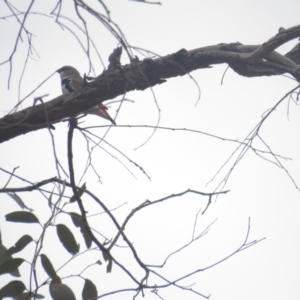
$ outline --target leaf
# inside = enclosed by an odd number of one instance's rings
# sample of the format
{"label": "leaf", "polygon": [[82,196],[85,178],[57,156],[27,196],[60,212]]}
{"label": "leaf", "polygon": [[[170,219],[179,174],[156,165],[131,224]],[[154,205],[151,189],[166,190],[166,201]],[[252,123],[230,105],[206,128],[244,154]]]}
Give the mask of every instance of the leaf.
{"label": "leaf", "polygon": [[109,252],[106,252],[102,251],[102,256],[103,254],[104,261],[108,261],[110,259],[111,255],[110,256]]}
{"label": "leaf", "polygon": [[96,264],[101,265],[102,265],[102,263],[99,259],[96,263]]}
{"label": "leaf", "polygon": [[18,240],[14,246],[10,248],[6,251],[5,255],[11,255],[21,251],[22,250],[33,240],[30,235],[24,235]]}
{"label": "leaf", "polygon": [[[81,197],[85,191],[86,189],[86,183],[84,183],[81,188],[82,189],[78,189],[77,191],[80,198]],[[70,199],[70,203],[72,203],[76,201],[76,198],[74,194]]]}
{"label": "leaf", "polygon": [[0,275],[7,273],[10,273],[14,271],[23,263],[24,259],[18,258],[11,258],[3,263],[0,267]]}
{"label": "leaf", "polygon": [[[12,256],[10,255],[6,255],[7,249],[4,245],[0,244],[0,266],[6,261],[12,259]],[[20,274],[18,269],[17,269],[10,273],[11,275],[16,277],[20,277]],[[0,241],[1,243],[1,239]]]}
{"label": "leaf", "polygon": [[41,262],[44,269],[48,276],[52,279],[56,278],[58,277],[55,270],[54,269],[52,264],[48,258],[45,254],[41,254],[40,256],[41,258]]}
{"label": "leaf", "polygon": [[90,236],[88,232],[87,231],[85,224],[83,223],[81,215],[78,214],[74,212],[70,213],[73,222],[76,227],[80,227],[80,230],[82,234],[85,241],[86,247],[89,248],[91,247],[92,241]]}
{"label": "leaf", "polygon": [[93,282],[88,279],[85,279],[85,282],[82,293],[82,299],[85,300],[89,300],[87,299],[94,300],[96,299],[98,294],[97,289]]}
{"label": "leaf", "polygon": [[105,261],[108,261],[107,268],[107,273],[110,273],[112,270],[112,262],[113,264],[112,258],[109,252],[106,252],[102,251],[102,254]]}
{"label": "leaf", "polygon": [[107,273],[111,273],[112,269],[112,264],[113,262],[111,258],[110,257],[109,262],[107,266]]}
{"label": "leaf", "polygon": [[6,220],[7,221],[14,222],[31,223],[39,223],[39,221],[35,215],[33,213],[24,211],[18,211],[10,213],[5,216]]}
{"label": "leaf", "polygon": [[6,285],[0,289],[0,300],[1,298],[10,297],[14,297],[20,295],[25,289],[26,288],[23,282],[15,280],[10,282]]}
{"label": "leaf", "polygon": [[30,293],[28,292],[24,292],[26,293],[23,293],[15,297],[13,297],[13,300],[29,300],[33,298],[34,296],[35,298],[36,299],[43,299],[46,297],[42,296],[44,295],[36,294],[36,296],[34,292]]}
{"label": "leaf", "polygon": [[51,282],[49,289],[51,296],[53,300],[76,300],[75,296],[73,292],[67,285],[60,283],[55,283]]}
{"label": "leaf", "polygon": [[79,245],[77,244],[75,239],[71,231],[63,224],[58,224],[56,227],[58,236],[61,242],[65,248],[70,254],[74,255],[79,252]]}
{"label": "leaf", "polygon": [[26,206],[19,196],[16,193],[12,192],[13,193],[8,192],[7,194],[23,209],[25,209],[23,208],[30,210],[28,211],[32,211],[34,210]]}

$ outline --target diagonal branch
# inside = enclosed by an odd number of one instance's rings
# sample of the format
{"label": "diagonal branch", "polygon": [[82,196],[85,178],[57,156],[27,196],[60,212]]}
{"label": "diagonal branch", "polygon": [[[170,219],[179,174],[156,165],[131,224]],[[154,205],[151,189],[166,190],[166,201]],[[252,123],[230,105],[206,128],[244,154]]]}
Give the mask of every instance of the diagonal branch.
{"label": "diagonal branch", "polygon": [[0,143],[20,135],[36,130],[49,127],[49,124],[57,123],[66,118],[73,117],[89,109],[98,103],[111,99],[130,91],[137,90],[143,90],[166,82],[166,78],[170,78],[185,75],[194,70],[211,67],[212,64],[217,64],[226,63],[239,74],[246,76],[272,76],[287,73],[291,74],[300,82],[300,69],[296,63],[292,61],[292,57],[287,57],[271,51],[275,48],[296,37],[300,37],[300,25],[283,31],[261,46],[245,46],[238,43],[232,44],[223,44],[196,49],[189,51],[182,49],[175,53],[154,59],[147,58],[141,61],[137,59],[131,61],[131,63],[123,66],[115,66],[106,70],[93,81],[89,83],[80,91],[58,97],[46,103],[32,106],[15,113],[4,116],[0,121]]}

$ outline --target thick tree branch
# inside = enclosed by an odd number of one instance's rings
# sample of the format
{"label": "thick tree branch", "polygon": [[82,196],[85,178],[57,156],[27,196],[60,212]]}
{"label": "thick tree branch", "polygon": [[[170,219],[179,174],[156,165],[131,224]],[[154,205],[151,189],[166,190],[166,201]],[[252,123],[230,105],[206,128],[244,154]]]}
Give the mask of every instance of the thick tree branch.
{"label": "thick tree branch", "polygon": [[256,76],[269,76],[289,73],[300,82],[300,71],[298,61],[300,47],[296,46],[285,56],[273,51],[274,49],[296,37],[300,37],[300,25],[280,32],[264,44],[256,46],[244,46],[239,43],[229,44],[223,44],[201,48],[189,51],[183,49],[173,54],[154,59],[147,58],[141,61],[137,59],[132,60],[131,64],[123,66],[117,64],[113,64],[92,82],[88,83],[83,89],[78,92],[58,97],[46,103],[39,104],[5,116],[0,121],[0,143],[20,135],[36,130],[49,127],[49,125],[59,122],[65,118],[73,117],[91,108],[96,104],[116,97],[130,91],[141,90],[166,82],[166,78],[182,76],[194,70],[208,68],[214,64],[226,63],[240,75],[251,77]]}

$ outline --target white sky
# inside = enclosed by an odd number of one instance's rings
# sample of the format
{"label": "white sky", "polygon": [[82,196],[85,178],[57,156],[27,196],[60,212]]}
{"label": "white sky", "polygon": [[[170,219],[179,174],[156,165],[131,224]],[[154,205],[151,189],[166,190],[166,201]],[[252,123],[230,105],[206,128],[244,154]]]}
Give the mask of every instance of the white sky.
{"label": "white sky", "polygon": [[[233,252],[243,243],[247,231],[248,217],[252,218],[249,241],[266,237],[264,241],[234,256],[215,267],[184,280],[181,285],[189,286],[213,300],[263,300],[300,299],[300,201],[299,192],[284,170],[260,158],[249,151],[235,169],[226,187],[230,192],[219,197],[198,221],[196,231],[199,235],[212,221],[218,219],[207,235],[171,259],[163,270],[157,270],[172,280],[198,269],[205,268]],[[147,199],[154,200],[190,189],[206,192],[213,192],[231,167],[233,160],[211,183],[207,184],[235,149],[237,145],[200,134],[183,131],[158,130],[146,145],[136,150],[152,133],[151,129],[113,127],[105,139],[143,168],[151,178],[151,181],[135,166],[107,145],[100,145],[123,162],[136,179],[116,160],[101,150],[95,150],[92,157],[94,166],[101,176],[102,185],[93,171],[89,170],[82,182],[111,209],[126,203],[114,213],[120,222],[137,206]],[[261,44],[275,35],[281,26],[287,28],[299,24],[300,2],[292,0],[216,1],[162,1],[162,6],[143,4],[131,1],[105,1],[111,12],[112,19],[119,25],[130,44],[165,56],[184,48],[188,50],[221,43]],[[222,86],[221,81],[227,65],[221,65],[205,70],[200,70],[190,73],[201,88],[201,99],[195,107],[199,91],[194,82],[186,76],[170,79],[164,84],[152,88],[162,113],[160,126],[193,129],[226,138],[243,140],[259,121],[264,113],[275,105],[297,83],[286,77],[244,78],[228,69]],[[191,240],[196,213],[207,205],[207,198],[195,195],[186,195],[143,210],[129,222],[125,232],[146,264],[161,264],[166,256]],[[33,43],[39,55],[30,60],[20,89],[22,98],[62,65],[72,65],[82,73],[88,72],[88,62],[82,50],[71,35],[54,24],[55,20],[35,15],[28,20],[28,29],[35,35]],[[40,130],[8,141],[0,146],[1,167],[9,171],[18,166],[16,174],[34,182],[57,176],[50,135],[47,130]],[[300,111],[294,102],[285,100],[264,124],[259,136],[272,148],[273,152],[294,160],[280,160],[300,187],[300,146],[299,141]],[[116,121],[118,125],[157,125],[158,112],[152,93],[148,90],[129,93],[125,97],[135,102],[125,102]],[[26,39],[14,57],[11,86],[7,91],[8,65],[0,66],[1,97],[0,116],[4,115],[17,104],[19,79],[26,54]],[[20,208],[6,194],[0,194],[0,223],[3,243],[10,248],[25,232],[38,239],[41,229],[36,225],[18,225],[5,222],[4,215]],[[84,275],[93,280],[100,295],[123,287],[135,287],[114,265],[112,274],[106,275],[104,266],[90,268]],[[53,227],[49,229],[42,252],[48,255],[56,269],[71,257],[58,241]],[[96,21],[88,23],[90,32],[105,63],[117,43]],[[1,61],[5,60],[11,52],[18,27],[14,19],[0,20]],[[19,194],[27,205],[32,208],[42,223],[46,222],[50,213],[46,201],[37,193]],[[74,159],[77,181],[81,177],[87,159],[86,144],[79,132],[74,133]],[[58,158],[66,170],[67,121],[57,125],[54,134]],[[99,253],[91,252],[83,258],[78,258],[59,273],[61,277],[78,274],[84,267],[102,257]],[[55,74],[34,96],[50,94],[45,100],[50,100],[61,94],[59,75]],[[116,232],[105,216],[101,215],[90,219],[92,226],[108,238],[113,238]],[[159,295],[164,299],[201,299],[200,296],[174,288],[160,290]],[[112,252],[142,279],[143,274],[132,261],[128,250],[118,249]],[[71,278],[62,281],[74,290],[77,299],[81,299],[82,278]],[[75,235],[83,250],[85,246],[79,231],[73,226],[65,214],[56,218],[56,223],[65,222]],[[57,1],[37,1],[32,11],[50,12]],[[85,116],[82,127],[108,125],[107,121],[93,116]],[[89,213],[102,212],[87,196],[85,204]],[[14,257],[24,257],[31,262],[34,244]],[[29,264],[23,264],[20,269],[24,282],[28,287]],[[94,52],[92,57],[97,76],[104,69]],[[72,1],[66,1],[61,14],[72,14]],[[132,299],[131,293],[113,295],[109,299]],[[278,50],[284,54],[296,44],[296,39]],[[96,128],[91,131],[101,137],[108,128]],[[0,3],[0,16],[8,15],[7,7]],[[10,280],[11,276],[0,276],[0,287]],[[115,115],[119,104],[111,104],[109,113]],[[152,292],[146,291],[146,299],[159,299]],[[1,172],[0,185],[4,185],[9,178]],[[11,187],[27,185],[17,180],[12,180]],[[31,105],[33,101],[32,96],[25,101],[24,107]],[[41,282],[47,278],[45,273],[39,269]],[[161,283],[157,278],[151,277],[149,284]],[[100,9],[97,1],[87,1],[95,8]],[[38,291],[47,296],[48,285]],[[78,211],[74,203],[67,211]],[[127,63],[126,55],[122,54],[122,63]],[[253,145],[262,147],[257,140]],[[25,8],[30,1],[24,1]]]}

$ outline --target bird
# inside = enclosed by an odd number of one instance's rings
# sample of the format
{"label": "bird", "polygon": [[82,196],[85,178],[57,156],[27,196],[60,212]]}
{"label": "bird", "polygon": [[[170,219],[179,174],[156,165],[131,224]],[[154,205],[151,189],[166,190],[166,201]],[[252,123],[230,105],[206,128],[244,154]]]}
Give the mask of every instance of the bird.
{"label": "bird", "polygon": [[[61,80],[61,84],[62,92],[64,95],[78,90],[84,86],[84,80],[78,71],[74,67],[70,66],[64,66],[59,69],[56,72],[60,74]],[[85,113],[92,114],[96,115],[108,120],[113,124],[116,125],[115,121],[111,118],[107,111],[109,109],[101,102],[99,102],[99,103],[90,109],[85,112]]]}

